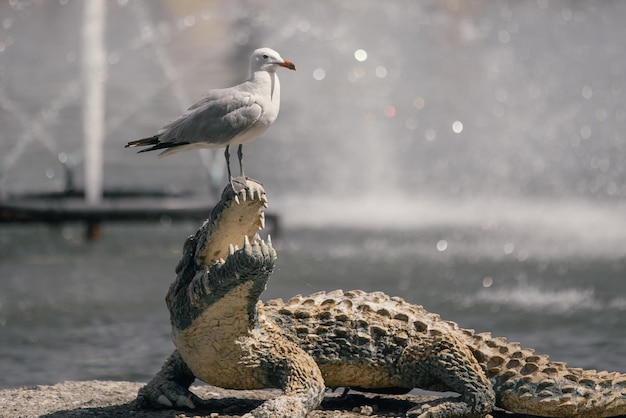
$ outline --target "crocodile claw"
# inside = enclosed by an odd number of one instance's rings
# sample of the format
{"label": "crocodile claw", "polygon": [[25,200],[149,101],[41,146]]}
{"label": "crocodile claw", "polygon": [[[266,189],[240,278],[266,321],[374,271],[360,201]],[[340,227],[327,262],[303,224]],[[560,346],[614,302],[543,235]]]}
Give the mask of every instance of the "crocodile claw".
{"label": "crocodile claw", "polygon": [[173,407],[178,408],[195,409],[197,405],[202,405],[202,400],[186,388],[173,381],[158,376],[149,383],[140,389],[136,401],[137,406],[143,408],[168,409]]}

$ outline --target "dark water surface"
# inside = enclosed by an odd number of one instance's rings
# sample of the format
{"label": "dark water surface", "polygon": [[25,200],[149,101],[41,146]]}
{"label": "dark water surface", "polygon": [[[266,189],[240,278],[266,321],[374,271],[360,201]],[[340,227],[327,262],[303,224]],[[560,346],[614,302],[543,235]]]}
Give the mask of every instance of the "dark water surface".
{"label": "dark water surface", "polygon": [[[399,295],[465,327],[504,336],[578,367],[626,371],[622,348],[626,337],[626,260],[572,257],[562,259],[534,257],[514,250],[508,255],[512,245],[497,234],[469,229],[454,233],[440,229],[393,231],[341,229],[316,229],[291,227],[277,243],[279,262],[263,298],[288,297],[322,290],[347,289],[381,290],[392,295]],[[82,231],[78,226],[53,229],[41,227],[4,227],[0,247],[0,275],[3,279],[0,307],[0,387],[54,383],[61,380],[110,379],[149,379],[173,348],[170,338],[169,319],[164,300],[185,236],[192,231],[192,225],[175,223],[168,227],[157,225],[107,226],[104,240],[94,243],[79,243]],[[461,250],[463,241],[479,248],[486,241],[504,241],[500,254],[478,255]],[[444,251],[441,242],[445,236],[450,236]]]}

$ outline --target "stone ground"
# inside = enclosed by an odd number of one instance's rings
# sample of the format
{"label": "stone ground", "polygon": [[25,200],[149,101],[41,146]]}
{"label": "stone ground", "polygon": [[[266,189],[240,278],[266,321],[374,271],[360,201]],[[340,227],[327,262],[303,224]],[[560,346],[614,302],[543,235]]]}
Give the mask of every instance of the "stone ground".
{"label": "stone ground", "polygon": [[[142,383],[109,381],[84,381],[80,382],[65,382],[50,386],[25,387],[0,391],[0,418],[32,418],[36,417],[55,418],[129,417],[136,418],[230,418],[239,417],[255,407],[264,399],[276,395],[277,391],[270,390],[260,391],[238,391],[226,390],[210,386],[193,386],[192,390],[203,399],[212,399],[208,405],[193,411],[160,410],[156,411],[135,410],[133,401]],[[341,392],[328,393],[320,409],[311,413],[308,418],[318,418],[397,417],[405,417],[404,412],[419,402],[423,402],[433,398],[421,396],[384,396],[364,394],[352,392],[345,398],[340,398]],[[499,411],[492,415],[496,418],[523,418],[524,416],[504,413]]]}

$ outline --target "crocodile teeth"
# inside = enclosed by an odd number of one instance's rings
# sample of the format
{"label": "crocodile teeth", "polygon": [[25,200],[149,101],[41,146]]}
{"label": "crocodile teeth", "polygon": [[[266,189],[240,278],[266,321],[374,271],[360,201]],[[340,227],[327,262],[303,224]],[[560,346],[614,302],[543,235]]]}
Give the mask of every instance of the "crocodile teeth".
{"label": "crocodile teeth", "polygon": [[263,242],[263,241],[258,233],[256,233],[254,237],[254,241],[259,241]]}
{"label": "crocodile teeth", "polygon": [[238,204],[240,204],[240,201],[238,195],[235,195],[234,197],[234,201]]}
{"label": "crocodile teeth", "polygon": [[263,204],[263,205],[266,209],[268,206],[268,200],[265,194],[264,194],[262,195],[261,195],[260,199]]}
{"label": "crocodile teeth", "polygon": [[266,241],[268,246],[271,246],[272,244],[271,235],[268,234],[267,241]]}
{"label": "crocodile teeth", "polygon": [[251,189],[248,189],[248,194],[249,192],[248,198],[249,196],[250,200],[254,200],[255,198],[255,190]]}
{"label": "crocodile teeth", "polygon": [[224,264],[225,262],[226,261],[222,258],[220,258],[219,261],[220,264]]}
{"label": "crocodile teeth", "polygon": [[244,190],[240,193],[241,199],[244,203],[247,199],[247,195],[246,190]]}
{"label": "crocodile teeth", "polygon": [[232,243],[231,245],[230,243],[229,248],[229,255],[233,255],[235,251],[235,249]]}
{"label": "crocodile teeth", "polygon": [[265,214],[262,212],[261,211],[260,217],[260,221],[261,229],[264,229],[265,227]]}
{"label": "crocodile teeth", "polygon": [[247,235],[244,235],[244,250],[250,250],[251,245],[250,242],[250,241]]}

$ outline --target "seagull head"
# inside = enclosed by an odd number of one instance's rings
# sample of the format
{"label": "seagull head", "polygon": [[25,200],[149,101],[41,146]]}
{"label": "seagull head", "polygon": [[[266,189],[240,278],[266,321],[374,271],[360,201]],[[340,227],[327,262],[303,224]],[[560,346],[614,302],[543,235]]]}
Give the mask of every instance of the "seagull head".
{"label": "seagull head", "polygon": [[284,67],[295,71],[296,69],[295,65],[291,62],[282,58],[279,53],[269,48],[258,48],[252,54],[250,60],[250,67],[251,73],[258,71],[276,72],[279,67]]}

